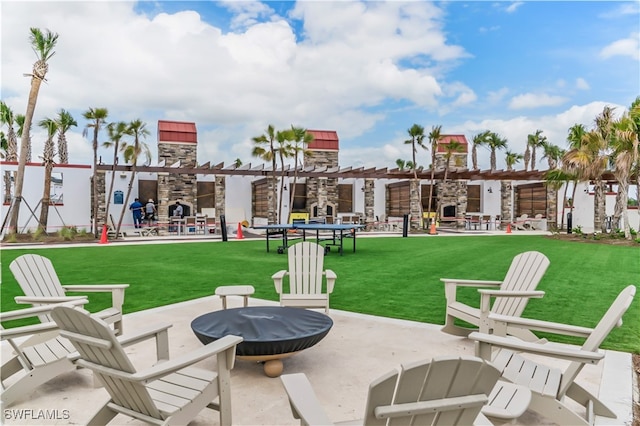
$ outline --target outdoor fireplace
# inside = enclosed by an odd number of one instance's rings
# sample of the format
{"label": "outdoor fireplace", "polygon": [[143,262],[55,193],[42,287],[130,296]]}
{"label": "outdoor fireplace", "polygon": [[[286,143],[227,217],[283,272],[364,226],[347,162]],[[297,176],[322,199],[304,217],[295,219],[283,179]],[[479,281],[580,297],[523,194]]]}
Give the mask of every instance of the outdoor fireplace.
{"label": "outdoor fireplace", "polygon": [[454,205],[449,205],[447,206],[443,206],[442,211],[442,217],[445,218],[452,218],[456,217],[456,206]]}
{"label": "outdoor fireplace", "polygon": [[[182,206],[183,208],[183,217],[191,216],[192,206],[192,204],[181,200],[178,200]],[[169,217],[173,217],[173,214],[176,207],[175,202],[176,201],[174,201],[169,204],[168,210],[169,212]]]}

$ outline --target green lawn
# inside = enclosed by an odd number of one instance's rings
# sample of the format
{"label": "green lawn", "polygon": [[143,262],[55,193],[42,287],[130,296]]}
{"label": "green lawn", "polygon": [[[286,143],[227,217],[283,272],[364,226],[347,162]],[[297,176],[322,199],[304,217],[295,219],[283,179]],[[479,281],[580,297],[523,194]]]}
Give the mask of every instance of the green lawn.
{"label": "green lawn", "polygon": [[[630,284],[640,285],[640,248],[558,241],[539,236],[509,236],[390,238],[359,238],[357,254],[351,253],[349,240],[345,256],[332,252],[326,258],[326,267],[334,270],[338,278],[331,302],[331,308],[389,317],[443,324],[446,303],[440,277],[501,280],[514,255],[527,250],[539,250],[550,258],[551,264],[538,288],[547,292],[544,298],[531,300],[523,316],[590,327],[594,326],[622,288]],[[131,312],[210,295],[218,285],[251,284],[256,288],[255,298],[278,300],[270,276],[279,269],[286,269],[286,256],[274,252],[266,253],[264,241],[247,241],[209,242],[126,246],[117,244],[47,249],[33,248],[2,251],[2,284],[0,288],[2,311],[16,309],[13,297],[22,293],[9,270],[10,261],[23,253],[36,252],[52,259],[63,284],[105,283],[129,283],[125,301],[125,312]],[[603,346],[607,348],[640,354],[640,302],[637,297],[624,318],[624,326],[613,331]],[[477,306],[479,298],[474,289],[464,289],[458,292],[462,300]],[[91,295],[90,311],[109,305],[108,298]]]}

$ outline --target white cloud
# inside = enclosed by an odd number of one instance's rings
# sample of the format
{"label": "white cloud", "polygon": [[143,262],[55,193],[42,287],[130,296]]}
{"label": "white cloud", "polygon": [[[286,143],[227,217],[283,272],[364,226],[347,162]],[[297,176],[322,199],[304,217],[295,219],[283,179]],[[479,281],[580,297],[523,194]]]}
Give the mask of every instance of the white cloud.
{"label": "white cloud", "polygon": [[524,4],[524,2],[518,1],[512,3],[506,8],[506,12],[509,13],[514,13],[518,8]]}
{"label": "white cloud", "polygon": [[566,98],[558,96],[553,96],[546,94],[525,93],[520,95],[514,96],[509,103],[509,109],[528,109],[560,105],[567,101]]}
{"label": "white cloud", "polygon": [[615,41],[604,47],[599,54],[601,58],[606,59],[617,56],[626,56],[636,60],[640,60],[640,42],[639,40],[640,34],[636,33],[632,33],[628,38]]}
{"label": "white cloud", "polygon": [[590,88],[590,86],[588,82],[583,78],[577,78],[575,84],[577,89],[582,90],[589,90]]}

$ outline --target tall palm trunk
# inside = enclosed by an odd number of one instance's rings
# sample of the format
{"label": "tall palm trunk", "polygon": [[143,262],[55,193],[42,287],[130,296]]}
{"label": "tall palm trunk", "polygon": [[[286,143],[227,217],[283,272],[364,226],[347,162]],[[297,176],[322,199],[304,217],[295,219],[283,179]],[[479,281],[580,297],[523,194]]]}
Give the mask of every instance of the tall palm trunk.
{"label": "tall palm trunk", "polygon": [[115,169],[117,164],[118,158],[118,153],[119,143],[117,140],[114,144],[114,158],[113,163],[111,169],[111,180],[110,184],[109,189],[106,206],[106,212],[107,218],[109,214],[110,204],[112,197],[115,178]]}
{"label": "tall palm trunk", "polygon": [[55,128],[54,131],[50,133],[45,143],[43,154],[43,161],[45,168],[43,195],[41,201],[41,206],[39,224],[39,231],[46,233],[48,222],[49,205],[51,201],[50,198],[52,170],[54,163],[54,145],[53,136],[55,132]]}
{"label": "tall palm trunk", "polygon": [[[280,187],[279,193],[280,195],[278,201],[278,217],[282,222],[282,207],[284,195],[285,176],[284,167],[284,156],[281,148],[279,151],[279,157],[281,166]],[[291,205],[290,208],[291,211]]]}
{"label": "tall palm trunk", "polygon": [[[16,179],[15,193],[15,197],[9,223],[9,233],[17,233],[19,213],[21,205],[24,182],[24,175],[29,152],[30,140],[30,131],[37,101],[40,86],[44,76],[40,77],[34,72],[31,81],[31,85],[21,140],[19,160]],[[34,69],[37,67],[34,64]]]}
{"label": "tall palm trunk", "polygon": [[601,232],[606,232],[606,221],[605,219],[606,213],[605,209],[606,205],[605,193],[604,188],[604,184],[600,178],[595,180],[595,186],[594,190],[595,194],[594,199],[594,232],[600,231]]}
{"label": "tall palm trunk", "polygon": [[[137,156],[133,159],[132,170],[131,176],[129,181],[126,195],[122,210],[121,211],[117,226],[116,233],[116,239],[120,232],[121,226],[127,207],[129,204],[130,195],[132,190],[134,180],[135,180],[137,169]],[[137,139],[135,143],[136,149],[137,153],[139,145]]]}

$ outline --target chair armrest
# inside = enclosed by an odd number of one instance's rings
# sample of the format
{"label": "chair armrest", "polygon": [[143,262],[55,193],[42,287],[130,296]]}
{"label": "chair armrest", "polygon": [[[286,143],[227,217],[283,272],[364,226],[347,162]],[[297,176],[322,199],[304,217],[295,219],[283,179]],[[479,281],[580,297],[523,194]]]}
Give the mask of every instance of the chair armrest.
{"label": "chair armrest", "polygon": [[218,353],[225,351],[232,348],[235,355],[235,347],[244,340],[240,336],[228,335],[191,352],[175,359],[161,363],[132,375],[131,379],[136,381],[145,382],[152,381],[159,378],[200,361]]}
{"label": "chair armrest", "polygon": [[46,323],[40,323],[32,325],[22,326],[12,328],[8,329],[0,329],[0,340],[14,339],[16,338],[30,336],[36,334],[57,330],[59,328],[55,322],[48,322]]}
{"label": "chair armrest", "polygon": [[288,272],[285,270],[281,270],[272,275],[272,279],[274,280],[274,284],[276,291],[278,294],[282,294],[283,280],[284,276],[288,275]]}
{"label": "chair armrest", "polygon": [[311,426],[316,425],[330,425],[332,423],[322,408],[312,387],[306,376],[302,373],[286,374],[280,377],[288,396],[294,419],[300,419],[302,424]]}
{"label": "chair armrest", "polygon": [[129,284],[102,284],[98,285],[64,285],[62,286],[65,291],[80,292],[111,292],[115,290],[123,290],[129,287]]}
{"label": "chair armrest", "polygon": [[152,338],[156,338],[156,344],[157,360],[169,360],[169,351],[168,330],[173,324],[159,324],[152,326],[137,331],[124,336],[119,336],[118,340],[123,347],[126,347]]}
{"label": "chair armrest", "polygon": [[539,320],[520,317],[514,317],[503,315],[490,313],[488,318],[492,321],[502,323],[510,327],[522,328],[556,334],[571,336],[576,336],[585,338],[590,336],[594,329],[585,327]]}
{"label": "chair armrest", "polygon": [[14,299],[16,303],[21,304],[33,304],[40,305],[53,304],[57,304],[71,302],[81,300],[87,300],[85,296],[61,296],[57,297],[31,296],[16,296]]}
{"label": "chair armrest", "polygon": [[530,298],[541,298],[546,294],[542,291],[510,291],[482,289],[477,289],[481,296],[480,305],[480,309],[481,313],[488,313],[490,309],[490,301],[491,297],[517,297],[521,298],[525,297]]}
{"label": "chair armrest", "polygon": [[468,335],[469,339],[476,341],[478,345],[476,349],[477,354],[482,351],[481,346],[484,345],[494,346],[528,353],[573,361],[592,364],[596,364],[606,355],[602,352],[595,352],[582,350],[550,343],[543,344],[523,341],[518,339],[486,334],[478,332],[473,332]]}
{"label": "chair armrest", "polygon": [[[86,298],[82,298],[76,300],[60,303],[4,312],[0,312],[0,322],[9,321],[37,316],[50,313],[52,309],[58,306],[81,306],[89,302]],[[37,334],[50,331],[57,330],[58,326],[55,322],[51,322],[41,323],[4,329],[0,328],[0,340],[4,340]]]}
{"label": "chair armrest", "polygon": [[459,279],[441,278],[441,281],[448,285],[466,286],[473,287],[498,287],[502,285],[502,281],[482,280],[473,280]]}
{"label": "chair armrest", "polygon": [[125,289],[129,287],[129,284],[102,284],[100,285],[64,285],[62,286],[65,291],[82,292],[112,292],[112,306],[122,312],[122,307],[124,300]]}
{"label": "chair armrest", "polygon": [[328,269],[324,272],[326,277],[327,283],[327,291],[329,294],[333,292],[335,283],[337,276],[333,270]]}
{"label": "chair armrest", "polygon": [[3,312],[0,312],[0,322],[8,321],[37,316],[43,314],[50,313],[56,306],[81,306],[88,303],[88,299],[83,296],[66,301],[63,303],[59,303],[34,307]]}

